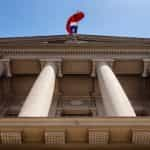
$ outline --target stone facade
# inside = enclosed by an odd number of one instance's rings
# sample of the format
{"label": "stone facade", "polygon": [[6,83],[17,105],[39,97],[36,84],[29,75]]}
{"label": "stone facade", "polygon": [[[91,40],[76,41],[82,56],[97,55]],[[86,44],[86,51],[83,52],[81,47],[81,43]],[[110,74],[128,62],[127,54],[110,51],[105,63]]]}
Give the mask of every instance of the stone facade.
{"label": "stone facade", "polygon": [[[28,146],[28,148],[35,147],[40,149],[45,148],[59,148],[66,149],[71,147],[87,149],[85,148],[98,149],[102,148],[109,149],[116,149],[121,146],[127,149],[138,148],[145,148],[149,149],[150,110],[149,109],[150,104],[149,100],[150,96],[149,92],[150,88],[149,70],[150,60],[150,39],[134,38],[81,35],[75,37],[63,35],[61,36],[56,36],[13,38],[1,38],[0,41],[0,99],[1,103],[0,108],[1,112],[0,129],[1,140],[0,148],[4,147],[9,149],[11,144],[23,148]],[[105,64],[106,68],[100,68]]]}

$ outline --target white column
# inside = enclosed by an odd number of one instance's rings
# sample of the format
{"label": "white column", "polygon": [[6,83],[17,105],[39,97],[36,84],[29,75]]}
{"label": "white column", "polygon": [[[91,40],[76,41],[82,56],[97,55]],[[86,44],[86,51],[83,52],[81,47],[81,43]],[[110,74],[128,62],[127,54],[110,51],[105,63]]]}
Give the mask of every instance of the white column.
{"label": "white column", "polygon": [[115,75],[107,64],[103,63],[99,63],[97,67],[97,73],[99,85],[101,89],[101,92],[106,115],[109,116],[136,116],[136,115],[132,106],[127,96],[124,91]]}
{"label": "white column", "polygon": [[53,96],[55,86],[56,72],[56,66],[53,64],[47,64],[43,69],[35,82],[29,94],[26,99],[24,104],[19,114],[19,117],[47,117],[49,112],[50,107],[51,107]]}

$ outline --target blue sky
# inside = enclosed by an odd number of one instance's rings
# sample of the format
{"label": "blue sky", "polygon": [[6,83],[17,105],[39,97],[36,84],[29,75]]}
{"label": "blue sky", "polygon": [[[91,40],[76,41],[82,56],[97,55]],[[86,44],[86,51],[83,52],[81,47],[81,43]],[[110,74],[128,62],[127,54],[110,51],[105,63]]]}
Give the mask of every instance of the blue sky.
{"label": "blue sky", "polygon": [[150,37],[150,0],[0,0],[0,37],[25,36],[47,35],[66,34],[65,27],[66,21],[68,17],[78,10],[80,10],[84,12],[86,16],[79,24],[79,33],[82,34],[110,35],[122,36],[141,37]]}

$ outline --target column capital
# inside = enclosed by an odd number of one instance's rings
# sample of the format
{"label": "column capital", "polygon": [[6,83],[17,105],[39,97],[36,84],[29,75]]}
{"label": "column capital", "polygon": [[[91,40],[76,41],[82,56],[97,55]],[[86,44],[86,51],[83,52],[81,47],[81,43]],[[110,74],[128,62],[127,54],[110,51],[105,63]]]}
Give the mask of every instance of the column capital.
{"label": "column capital", "polygon": [[62,71],[62,59],[40,59],[41,69],[42,71],[42,69],[45,65],[50,64],[54,65],[54,67],[58,77],[62,77],[63,76]]}
{"label": "column capital", "polygon": [[3,67],[4,65],[4,72],[5,76],[10,77],[12,77],[12,75],[10,63],[10,59],[4,58],[6,59],[0,59],[0,63],[1,63]]}
{"label": "column capital", "polygon": [[150,70],[150,59],[146,58],[147,59],[143,59],[143,65],[144,63],[143,70],[142,77],[144,77],[144,78],[149,76]]}
{"label": "column capital", "polygon": [[106,64],[112,69],[113,69],[113,65],[115,60],[113,59],[92,59],[92,68],[91,77],[95,77],[96,75],[96,69],[99,64]]}

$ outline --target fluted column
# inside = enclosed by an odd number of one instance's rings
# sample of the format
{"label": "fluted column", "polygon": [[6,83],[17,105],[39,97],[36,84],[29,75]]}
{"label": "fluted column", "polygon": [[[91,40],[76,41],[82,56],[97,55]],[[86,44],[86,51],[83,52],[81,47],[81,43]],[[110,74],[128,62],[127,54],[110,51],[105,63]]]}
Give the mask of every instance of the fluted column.
{"label": "fluted column", "polygon": [[124,91],[115,75],[112,71],[110,67],[107,64],[103,63],[99,63],[97,66],[97,72],[98,80],[101,91],[103,102],[105,110],[106,115],[109,116],[136,116],[136,115],[132,106],[127,96]]}
{"label": "fluted column", "polygon": [[53,96],[55,86],[56,72],[56,67],[53,63],[45,65],[45,66],[42,70],[40,74],[34,84],[28,95],[22,108],[21,109],[20,114],[19,112],[19,117],[47,117],[49,112],[50,107],[51,107]]}

